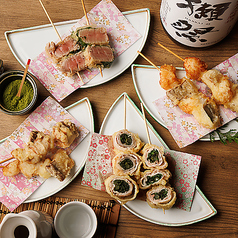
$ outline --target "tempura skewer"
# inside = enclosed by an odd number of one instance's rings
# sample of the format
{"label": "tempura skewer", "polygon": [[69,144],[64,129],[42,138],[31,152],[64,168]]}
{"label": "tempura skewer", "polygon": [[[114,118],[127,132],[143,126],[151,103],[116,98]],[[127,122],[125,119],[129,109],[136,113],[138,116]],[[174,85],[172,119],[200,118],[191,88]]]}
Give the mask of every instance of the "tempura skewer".
{"label": "tempura skewer", "polygon": [[159,43],[157,44],[160,46],[175,56],[181,60],[184,61],[184,59],[179,56],[172,51],[170,50],[166,47]]}

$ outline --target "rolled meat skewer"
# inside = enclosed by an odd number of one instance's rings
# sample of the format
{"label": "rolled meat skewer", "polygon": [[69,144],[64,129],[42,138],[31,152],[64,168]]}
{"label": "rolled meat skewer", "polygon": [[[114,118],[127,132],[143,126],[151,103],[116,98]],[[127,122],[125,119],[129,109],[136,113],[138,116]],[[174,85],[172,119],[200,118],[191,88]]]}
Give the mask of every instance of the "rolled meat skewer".
{"label": "rolled meat skewer", "polygon": [[152,187],[150,190],[147,191],[146,196],[147,203],[148,203],[150,207],[155,208],[160,208],[164,210],[168,210],[169,209],[175,204],[176,200],[176,192],[170,186],[166,185],[167,186],[161,185],[160,185]]}
{"label": "rolled meat skewer", "polygon": [[162,185],[166,185],[171,176],[172,176],[170,171],[166,169],[165,170],[157,169],[149,169],[151,170],[146,170],[143,172],[141,172],[140,178],[138,182],[141,189],[148,189],[152,187],[153,186],[161,184]]}
{"label": "rolled meat skewer", "polygon": [[137,177],[140,176],[140,168],[142,163],[141,161],[141,157],[137,154],[133,152],[122,152],[118,154],[112,159],[113,173],[113,174],[118,175],[122,175],[120,176],[127,175],[133,176]]}
{"label": "rolled meat skewer", "polygon": [[163,169],[167,168],[168,164],[164,155],[164,151],[163,147],[160,147],[156,145],[150,144],[146,144],[142,150],[142,159],[143,165],[145,169],[149,169],[154,168]]}
{"label": "rolled meat skewer", "polygon": [[124,176],[112,175],[106,179],[105,182],[106,190],[109,195],[115,199],[119,200],[122,204],[124,204],[129,201],[133,200],[136,198],[138,191],[139,193],[139,188],[137,184],[133,179],[128,176]]}
{"label": "rolled meat skewer", "polygon": [[136,153],[137,152],[141,149],[144,143],[141,141],[138,135],[131,132],[126,129],[123,129],[113,134],[112,137],[113,142],[114,150],[118,153],[122,151],[131,151]]}

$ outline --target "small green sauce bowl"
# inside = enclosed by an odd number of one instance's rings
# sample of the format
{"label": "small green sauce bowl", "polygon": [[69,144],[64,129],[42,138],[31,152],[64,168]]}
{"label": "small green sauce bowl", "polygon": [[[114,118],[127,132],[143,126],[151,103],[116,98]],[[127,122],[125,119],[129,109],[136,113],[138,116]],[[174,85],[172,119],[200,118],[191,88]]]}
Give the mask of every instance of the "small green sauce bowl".
{"label": "small green sauce bowl", "polygon": [[37,86],[35,81],[33,77],[28,73],[27,74],[25,80],[27,80],[31,85],[33,89],[33,97],[30,103],[23,109],[19,111],[11,111],[4,107],[3,98],[3,94],[7,86],[13,81],[17,79],[22,79],[24,72],[19,70],[14,70],[10,71],[7,71],[3,73],[0,77],[0,110],[1,110],[5,113],[11,115],[23,115],[27,113],[32,109],[35,104],[37,100],[38,93],[37,90]]}

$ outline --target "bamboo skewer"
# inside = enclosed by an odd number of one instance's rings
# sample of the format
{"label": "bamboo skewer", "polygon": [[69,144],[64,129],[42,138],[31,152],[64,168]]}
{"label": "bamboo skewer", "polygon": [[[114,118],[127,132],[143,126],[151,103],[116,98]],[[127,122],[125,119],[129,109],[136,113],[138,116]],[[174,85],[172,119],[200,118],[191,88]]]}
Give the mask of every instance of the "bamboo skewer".
{"label": "bamboo skewer", "polygon": [[51,24],[54,29],[60,40],[61,41],[62,41],[61,37],[53,23],[51,19],[44,6],[41,0],[39,0],[40,3],[43,9]]}
{"label": "bamboo skewer", "polygon": [[126,96],[124,93],[124,129],[126,129]]}
{"label": "bamboo skewer", "polygon": [[88,19],[86,10],[84,2],[84,0],[81,0],[84,12],[85,17],[87,22],[87,25],[91,25],[89,23],[89,19]]}
{"label": "bamboo skewer", "polygon": [[145,115],[143,103],[141,103],[141,107],[143,115],[143,117],[145,125],[147,136],[149,145],[151,145],[151,140],[149,134],[148,127]]}
{"label": "bamboo skewer", "polygon": [[24,75],[23,75],[19,89],[16,95],[18,97],[22,96],[21,95],[22,88],[27,74],[29,66],[31,60],[29,59],[28,59],[24,73]]}
{"label": "bamboo skewer", "polygon": [[[147,123],[145,114],[144,109],[143,103],[141,103],[141,107],[144,121],[147,135],[149,145],[151,145],[151,141],[148,129],[148,124]],[[165,210],[163,207],[163,212],[165,215]]]}
{"label": "bamboo skewer", "polygon": [[162,48],[166,50],[181,60],[183,61],[185,60],[170,50],[166,47],[159,43],[157,44],[162,47]]}
{"label": "bamboo skewer", "polygon": [[[4,160],[0,161],[0,164],[8,161],[12,159],[14,159],[14,157],[9,157],[11,158],[8,158]],[[3,167],[5,166],[0,166]]]}
{"label": "bamboo skewer", "polygon": [[138,50],[137,53],[138,53],[152,65],[158,70],[160,71],[159,67],[157,66],[145,56],[140,52]]}

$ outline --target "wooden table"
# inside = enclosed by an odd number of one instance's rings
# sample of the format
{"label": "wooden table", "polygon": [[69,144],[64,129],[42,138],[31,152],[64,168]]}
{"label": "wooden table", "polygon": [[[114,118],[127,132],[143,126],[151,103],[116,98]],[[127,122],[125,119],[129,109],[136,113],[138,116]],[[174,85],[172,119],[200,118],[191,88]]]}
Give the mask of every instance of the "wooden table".
{"label": "wooden table", "polygon": [[[171,149],[202,155],[202,160],[197,184],[208,199],[218,211],[218,214],[209,219],[192,225],[179,227],[169,227],[152,224],[141,219],[132,214],[122,207],[117,232],[117,237],[198,237],[202,236],[227,237],[238,237],[238,208],[237,204],[238,192],[238,182],[237,175],[238,167],[237,156],[238,146],[235,142],[224,145],[220,142],[203,142],[199,141],[180,150],[169,132],[147,114],[147,118]],[[230,34],[221,42],[209,48],[203,49],[195,49],[184,47],[173,42],[165,32],[161,24],[159,13],[160,5],[161,1],[149,0],[132,0],[128,1],[118,0],[114,0],[114,2],[121,11],[126,11],[144,8],[149,8],[151,12],[151,24],[148,38],[142,52],[157,65],[161,65],[165,63],[177,66],[182,66],[182,62],[158,46],[156,42],[160,42],[179,55],[184,58],[188,56],[196,56],[208,63],[209,69],[224,61],[238,52],[238,25],[235,26]],[[22,66],[18,62],[13,55],[8,46],[4,36],[4,31],[30,27],[49,23],[49,22],[38,1],[25,0],[23,1],[6,1],[0,0],[0,9],[1,14],[0,21],[0,46],[1,52],[0,57],[4,62],[4,66],[5,70],[23,70]],[[61,105],[65,107],[85,97],[88,97],[92,105],[95,123],[95,132],[98,132],[101,124],[108,110],[117,97],[126,91],[139,108],[140,102],[133,85],[130,67],[126,71],[116,78],[106,83],[99,86],[85,89],[79,89],[62,101]],[[56,1],[48,0],[44,0],[44,4],[53,22],[58,22],[82,18],[83,14],[81,1],[71,0],[60,0]],[[70,184],[56,195],[62,197],[95,199],[103,201],[111,198],[105,193],[79,185],[83,174],[82,173]],[[0,111],[0,140],[11,134],[23,121],[28,116],[9,116]],[[39,92],[38,104],[40,104],[50,93],[37,81]],[[99,1],[86,0],[86,9],[89,10],[95,6]],[[142,57],[138,57],[135,62],[139,64],[148,64]]]}

